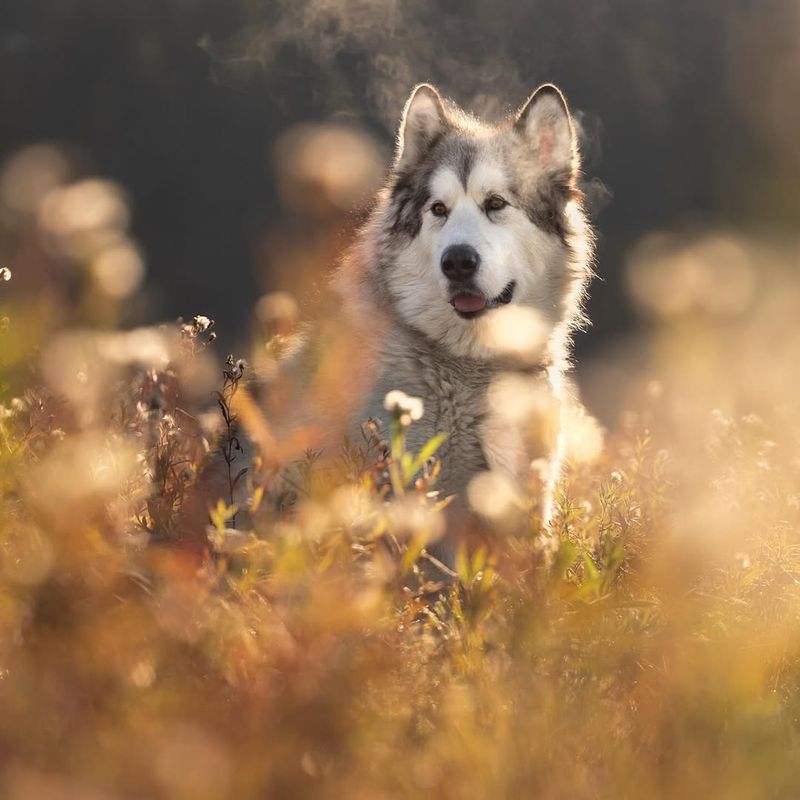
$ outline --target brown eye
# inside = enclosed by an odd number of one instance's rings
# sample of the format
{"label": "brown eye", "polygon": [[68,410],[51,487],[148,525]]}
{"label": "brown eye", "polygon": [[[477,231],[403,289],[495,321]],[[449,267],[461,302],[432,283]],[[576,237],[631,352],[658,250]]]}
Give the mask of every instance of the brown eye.
{"label": "brown eye", "polygon": [[506,207],[508,204],[500,195],[492,195],[486,200],[485,205],[486,211],[499,211]]}
{"label": "brown eye", "polygon": [[447,208],[444,203],[440,202],[435,202],[431,207],[431,211],[433,215],[439,217],[443,217],[447,215]]}

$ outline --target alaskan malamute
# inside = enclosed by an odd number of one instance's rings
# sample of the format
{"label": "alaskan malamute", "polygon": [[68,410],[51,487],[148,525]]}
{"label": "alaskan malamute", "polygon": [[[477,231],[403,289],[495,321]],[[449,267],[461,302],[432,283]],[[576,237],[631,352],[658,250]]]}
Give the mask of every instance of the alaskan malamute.
{"label": "alaskan malamute", "polygon": [[350,332],[341,354],[349,367],[340,373],[341,396],[360,397],[359,403],[344,403],[352,423],[385,416],[384,399],[394,389],[422,399],[425,413],[409,430],[409,446],[416,451],[438,431],[449,436],[439,450],[442,492],[481,505],[480,486],[494,492],[493,476],[518,487],[527,485],[535,469],[544,479],[543,519],[547,521],[560,459],[561,421],[568,396],[564,375],[569,365],[570,334],[583,320],[580,304],[591,269],[592,237],[582,209],[576,134],[564,96],[554,85],[541,85],[517,112],[498,125],[487,125],[443,98],[430,84],[416,86],[404,108],[391,174],[368,219],[333,280],[340,300],[340,317]]}

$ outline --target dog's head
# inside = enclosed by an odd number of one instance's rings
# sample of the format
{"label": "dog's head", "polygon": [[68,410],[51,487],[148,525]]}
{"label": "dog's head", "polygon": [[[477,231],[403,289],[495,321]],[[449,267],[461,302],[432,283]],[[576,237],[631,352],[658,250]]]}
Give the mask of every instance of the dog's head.
{"label": "dog's head", "polygon": [[580,297],[588,270],[589,233],[582,214],[577,179],[579,166],[575,132],[563,94],[551,84],[540,87],[517,113],[498,126],[485,125],[442,98],[432,86],[418,85],[406,104],[398,136],[398,146],[386,197],[378,215],[380,278],[402,320],[460,356],[487,357],[486,334],[501,309],[521,305],[537,315],[546,334],[569,326],[579,315]]}

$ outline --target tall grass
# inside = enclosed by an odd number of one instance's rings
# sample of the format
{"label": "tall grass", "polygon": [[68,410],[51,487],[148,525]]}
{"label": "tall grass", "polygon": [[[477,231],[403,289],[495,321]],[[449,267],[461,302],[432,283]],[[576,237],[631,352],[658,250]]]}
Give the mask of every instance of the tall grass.
{"label": "tall grass", "polygon": [[[464,530],[452,575],[440,567],[431,548],[445,527],[444,498],[436,495],[435,441],[422,453],[407,453],[404,436],[413,416],[399,410],[365,426],[363,441],[348,443],[333,466],[313,452],[287,458],[277,449],[250,464],[238,450],[238,426],[254,409],[239,381],[246,366],[234,358],[214,378],[210,321],[200,316],[178,328],[114,333],[27,324],[25,307],[7,308],[0,422],[0,785],[7,798],[365,798],[387,797],[687,798],[790,798],[800,793],[800,533],[800,468],[795,371],[800,348],[795,278],[778,269],[739,316],[720,318],[691,306],[659,318],[636,363],[646,363],[598,459],[569,465],[559,492],[555,551],[542,548],[533,485],[525,512]],[[629,361],[619,354],[607,360],[597,380]],[[207,381],[218,381],[217,409]]]}

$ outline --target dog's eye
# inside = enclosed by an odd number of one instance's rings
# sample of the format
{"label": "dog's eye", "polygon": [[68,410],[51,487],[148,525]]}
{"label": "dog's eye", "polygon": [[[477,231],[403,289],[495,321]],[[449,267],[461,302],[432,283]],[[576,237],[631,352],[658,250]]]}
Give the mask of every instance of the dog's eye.
{"label": "dog's eye", "polygon": [[437,201],[432,205],[430,209],[434,216],[443,217],[447,215],[447,208],[443,202]]}
{"label": "dog's eye", "polygon": [[500,211],[508,205],[507,201],[499,195],[490,195],[485,202],[485,211]]}

